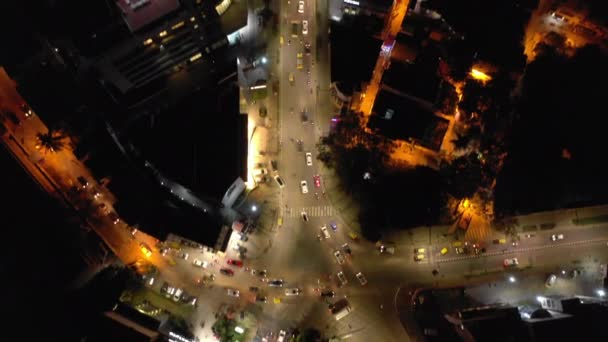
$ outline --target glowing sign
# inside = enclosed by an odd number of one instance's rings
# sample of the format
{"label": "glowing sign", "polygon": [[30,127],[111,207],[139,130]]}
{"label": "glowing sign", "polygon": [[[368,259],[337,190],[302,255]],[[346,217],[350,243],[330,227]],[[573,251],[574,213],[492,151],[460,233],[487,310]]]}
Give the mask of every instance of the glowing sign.
{"label": "glowing sign", "polygon": [[343,0],[344,2],[345,3],[357,6],[359,6],[359,2],[358,1],[350,0]]}

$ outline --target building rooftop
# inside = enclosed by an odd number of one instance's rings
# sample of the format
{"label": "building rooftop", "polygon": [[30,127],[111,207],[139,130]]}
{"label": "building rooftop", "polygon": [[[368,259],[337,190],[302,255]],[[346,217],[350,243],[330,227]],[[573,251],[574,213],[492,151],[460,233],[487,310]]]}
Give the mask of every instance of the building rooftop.
{"label": "building rooftop", "polygon": [[356,84],[369,81],[378,56],[380,51],[381,41],[369,35],[333,22],[331,25],[331,72],[332,82],[341,81],[346,81]]}
{"label": "building rooftop", "polygon": [[436,102],[442,81],[435,70],[396,61],[393,61],[388,69],[384,72],[383,76],[382,83],[398,91],[420,99],[432,104]]}
{"label": "building rooftop", "polygon": [[123,18],[131,31],[134,32],[142,28],[160,18],[180,8],[179,0],[116,0],[116,3],[122,12]]}
{"label": "building rooftop", "polygon": [[392,139],[407,140],[411,138],[421,145],[434,150],[438,150],[440,146],[448,126],[448,121],[437,116],[414,99],[387,87],[384,86],[379,92],[375,100],[368,126],[379,131],[379,133],[384,135]]}

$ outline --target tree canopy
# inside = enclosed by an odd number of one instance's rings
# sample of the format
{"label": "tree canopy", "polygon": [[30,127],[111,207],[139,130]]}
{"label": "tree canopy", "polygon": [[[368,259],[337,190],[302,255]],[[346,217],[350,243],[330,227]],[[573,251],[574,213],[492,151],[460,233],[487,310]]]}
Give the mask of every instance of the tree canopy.
{"label": "tree canopy", "polygon": [[498,177],[495,194],[497,211],[508,214],[528,212],[581,204],[602,202],[608,199],[608,183],[602,173],[604,161],[598,156],[608,147],[603,135],[607,119],[602,112],[605,105],[605,95],[608,91],[608,59],[597,47],[589,46],[577,51],[571,59],[556,53],[541,54],[528,67],[521,83],[520,97],[516,104],[517,117],[505,165]]}

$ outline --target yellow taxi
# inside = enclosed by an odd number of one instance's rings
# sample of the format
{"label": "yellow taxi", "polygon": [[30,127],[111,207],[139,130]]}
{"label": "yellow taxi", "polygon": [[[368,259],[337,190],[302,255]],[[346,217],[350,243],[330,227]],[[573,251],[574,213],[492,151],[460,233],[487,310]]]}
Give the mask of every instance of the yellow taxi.
{"label": "yellow taxi", "polygon": [[443,255],[446,255],[448,252],[448,248],[444,247],[443,247],[440,252],[442,256]]}
{"label": "yellow taxi", "polygon": [[143,243],[140,243],[140,249],[143,254],[147,257],[150,257],[152,254],[152,252],[150,248]]}

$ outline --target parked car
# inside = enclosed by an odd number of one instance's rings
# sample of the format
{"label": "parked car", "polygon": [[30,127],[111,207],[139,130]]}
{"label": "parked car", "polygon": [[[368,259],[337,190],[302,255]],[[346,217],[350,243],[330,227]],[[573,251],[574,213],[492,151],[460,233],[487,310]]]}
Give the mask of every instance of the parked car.
{"label": "parked car", "polygon": [[267,296],[257,295],[256,296],[256,302],[268,303],[267,302]]}
{"label": "parked car", "polygon": [[226,289],[227,294],[230,296],[235,297],[239,297],[240,295],[240,294],[239,290],[234,290],[236,289],[227,288],[229,289]]}
{"label": "parked car", "polygon": [[503,262],[504,267],[513,267],[518,265],[518,259],[516,258],[512,258],[508,259],[505,259]]}
{"label": "parked car", "polygon": [[345,263],[345,261],[344,257],[339,250],[335,250],[334,253],[333,253],[338,263],[339,264],[341,265]]}
{"label": "parked car", "polygon": [[147,257],[150,257],[152,255],[152,251],[146,244],[142,243],[140,243],[140,248],[141,252]]}
{"label": "parked car", "polygon": [[181,252],[178,256],[180,256],[178,257],[184,260],[188,260],[189,256],[189,253],[185,252]]}
{"label": "parked car", "polygon": [[282,188],[286,185],[285,184],[281,177],[277,175],[274,178],[277,183],[281,189]]}
{"label": "parked car", "polygon": [[362,286],[365,286],[367,284],[367,280],[366,279],[362,273],[363,272],[358,272],[356,275],[356,277],[359,281]]}
{"label": "parked car", "polygon": [[302,20],[302,33],[303,35],[307,35],[308,33],[308,21],[306,20]]}
{"label": "parked car", "polygon": [[310,152],[306,152],[305,157],[307,166],[312,166],[313,163],[312,158],[312,153]]}
{"label": "parked car", "polygon": [[284,281],[281,279],[274,279],[269,281],[268,282],[268,286],[271,287],[283,287]]}
{"label": "parked car", "polygon": [[423,254],[416,254],[414,257],[414,261],[418,262],[423,260],[425,259],[425,255]]}
{"label": "parked car", "polygon": [[341,246],[342,248],[342,249],[346,254],[351,255],[352,255],[352,251],[349,245],[347,244],[349,243],[345,243]]}
{"label": "parked car", "polygon": [[298,13],[303,14],[304,12],[304,8],[305,4],[304,1],[299,1],[298,4]]}
{"label": "parked car", "polygon": [[551,241],[556,242],[554,241],[562,240],[564,239],[564,235],[562,234],[554,234],[552,235],[551,236]]}
{"label": "parked car", "polygon": [[425,248],[415,248],[414,250],[414,254],[424,254],[425,252]]}
{"label": "parked car", "polygon": [[331,237],[327,229],[327,227],[328,226],[324,225],[320,228],[322,236],[326,239],[329,239]]}
{"label": "parked car", "polygon": [[346,285],[348,282],[348,281],[343,271],[339,271],[337,274],[337,276],[339,280],[340,284],[338,285],[342,286]]}
{"label": "parked car", "polygon": [[221,274],[228,276],[232,276],[234,275],[234,271],[230,269],[225,268],[221,268],[220,271]]}
{"label": "parked car", "polygon": [[301,189],[302,194],[306,194],[308,193],[308,189],[307,182],[304,180],[303,179],[300,183]]}
{"label": "parked car", "polygon": [[227,262],[227,264],[238,267],[242,267],[243,266],[243,262],[240,260],[232,259],[228,259]]}
{"label": "parked car", "polygon": [[301,291],[299,288],[290,288],[285,290],[285,295],[288,296],[296,296],[300,295]]}
{"label": "parked car", "polygon": [[286,337],[286,331],[284,330],[280,330],[277,340],[277,342],[284,342]]}
{"label": "parked car", "polygon": [[554,274],[550,274],[546,280],[545,282],[545,286],[549,288],[550,287],[552,287],[555,283],[557,279],[557,276]]}
{"label": "parked car", "polygon": [[266,277],[267,273],[267,271],[265,270],[259,270],[253,269],[252,268],[251,273],[254,276],[258,276],[263,278]]}
{"label": "parked car", "polygon": [[202,261],[198,259],[194,259],[193,261],[193,265],[199,267],[203,268],[207,268],[209,263],[206,261]]}
{"label": "parked car", "polygon": [[173,295],[173,300],[177,302],[178,301],[179,301],[183,292],[183,289],[179,288],[178,287],[175,291],[175,293]]}
{"label": "parked car", "polygon": [[313,178],[314,184],[316,188],[320,188],[321,184],[320,176],[318,175],[314,175]]}
{"label": "parked car", "polygon": [[335,292],[331,290],[325,290],[320,293],[321,297],[332,298],[335,296]]}
{"label": "parked car", "polygon": [[20,107],[20,108],[23,112],[25,117],[28,118],[32,116],[33,114],[33,112],[29,106],[25,103],[23,103]]}
{"label": "parked car", "polygon": [[394,246],[382,245],[379,248],[380,253],[383,254],[393,254],[395,253],[395,249]]}

